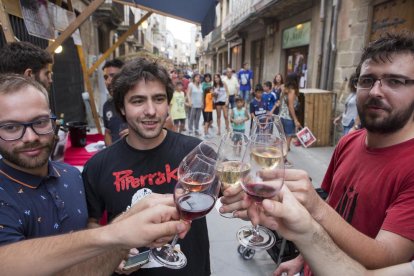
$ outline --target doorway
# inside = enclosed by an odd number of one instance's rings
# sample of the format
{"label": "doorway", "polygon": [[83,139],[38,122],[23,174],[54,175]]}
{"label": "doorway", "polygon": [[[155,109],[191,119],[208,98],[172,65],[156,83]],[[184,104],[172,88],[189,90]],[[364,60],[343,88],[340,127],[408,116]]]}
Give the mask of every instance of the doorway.
{"label": "doorway", "polygon": [[286,60],[285,65],[286,63],[285,71],[287,75],[291,73],[296,73],[298,80],[299,88],[307,88],[307,61],[309,49],[308,45],[303,47],[299,47],[286,49]]}
{"label": "doorway", "polygon": [[252,59],[251,70],[252,70],[254,74],[253,82],[254,86],[262,82],[263,78],[264,55],[265,40],[264,39],[260,39],[252,42],[252,48],[251,55]]}

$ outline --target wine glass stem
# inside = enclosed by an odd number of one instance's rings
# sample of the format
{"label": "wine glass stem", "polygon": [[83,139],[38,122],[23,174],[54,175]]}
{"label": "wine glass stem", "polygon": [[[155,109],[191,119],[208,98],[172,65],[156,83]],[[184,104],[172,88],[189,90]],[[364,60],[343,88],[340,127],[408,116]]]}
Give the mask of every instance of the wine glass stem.
{"label": "wine glass stem", "polygon": [[254,226],[253,229],[253,234],[254,238],[258,238],[260,235],[259,229],[259,225],[258,224]]}
{"label": "wine glass stem", "polygon": [[178,234],[177,233],[174,237],[173,241],[171,243],[171,250],[173,250],[179,238]]}

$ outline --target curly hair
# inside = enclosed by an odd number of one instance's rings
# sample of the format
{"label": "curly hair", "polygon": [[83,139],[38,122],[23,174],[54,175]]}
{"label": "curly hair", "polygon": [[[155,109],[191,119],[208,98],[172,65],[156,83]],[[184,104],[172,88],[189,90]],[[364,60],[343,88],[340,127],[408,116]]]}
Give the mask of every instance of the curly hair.
{"label": "curly hair", "polygon": [[119,59],[115,59],[107,61],[106,62],[102,68],[103,71],[104,69],[109,67],[113,67],[121,69],[123,67],[124,63],[124,62]]}
{"label": "curly hair", "polygon": [[156,62],[152,62],[144,58],[137,58],[126,63],[118,74],[116,74],[112,82],[113,99],[117,111],[123,118],[125,121],[125,117],[121,111],[124,107],[124,100],[127,93],[136,86],[139,81],[158,81],[164,85],[166,89],[168,104],[170,103],[174,91],[174,87],[167,70]]}
{"label": "curly hair", "polygon": [[371,59],[375,62],[392,62],[392,55],[396,53],[410,53],[414,56],[414,35],[412,32],[404,31],[399,33],[386,33],[376,40],[372,42],[364,49],[359,63],[356,69],[356,76],[359,77],[361,70],[361,66],[366,60]]}
{"label": "curly hair", "polygon": [[25,70],[31,68],[34,74],[36,74],[42,69],[49,64],[53,63],[53,59],[51,55],[46,51],[28,42],[13,42],[6,45],[0,49],[0,73],[9,73],[24,74]]}

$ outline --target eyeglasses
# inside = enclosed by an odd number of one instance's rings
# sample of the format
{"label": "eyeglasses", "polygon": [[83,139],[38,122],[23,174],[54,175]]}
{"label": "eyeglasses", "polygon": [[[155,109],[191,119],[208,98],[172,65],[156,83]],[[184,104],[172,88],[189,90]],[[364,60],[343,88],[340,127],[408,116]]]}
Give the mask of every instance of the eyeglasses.
{"label": "eyeglasses", "polygon": [[414,80],[410,79],[399,78],[393,77],[378,78],[368,77],[359,77],[358,79],[354,79],[353,82],[355,88],[360,89],[371,89],[375,84],[378,80],[380,83],[381,87],[385,87],[391,89],[396,89],[394,90],[400,89],[406,86],[414,84]]}
{"label": "eyeglasses", "polygon": [[31,127],[32,130],[38,135],[46,135],[54,132],[56,125],[56,116],[50,116],[52,117],[39,119],[35,121],[23,123],[8,123],[0,125],[0,139],[7,141],[13,141],[21,139],[24,135],[26,131],[27,127]]}

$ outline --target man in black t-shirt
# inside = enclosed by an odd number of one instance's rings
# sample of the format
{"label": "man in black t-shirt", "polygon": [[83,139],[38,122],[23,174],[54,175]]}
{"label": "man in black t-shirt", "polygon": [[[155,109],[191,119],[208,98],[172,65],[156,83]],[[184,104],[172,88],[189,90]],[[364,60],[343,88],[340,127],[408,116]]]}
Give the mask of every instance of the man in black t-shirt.
{"label": "man in black t-shirt", "polygon": [[[115,106],[126,121],[129,129],[129,135],[91,158],[84,168],[83,176],[87,198],[90,227],[96,227],[103,211],[107,209],[109,221],[125,210],[131,205],[150,190],[155,193],[173,193],[177,178],[177,169],[180,161],[201,141],[195,138],[181,135],[162,128],[168,115],[168,108],[173,92],[173,86],[166,70],[155,63],[150,62],[144,59],[137,59],[126,64],[112,82],[113,94]],[[162,267],[154,260],[137,271],[133,275],[203,276],[210,275],[209,245],[206,218],[192,222],[191,229],[185,238],[179,241],[180,246],[187,258],[188,263],[183,269],[173,270]],[[140,228],[130,230],[140,234]]]}

